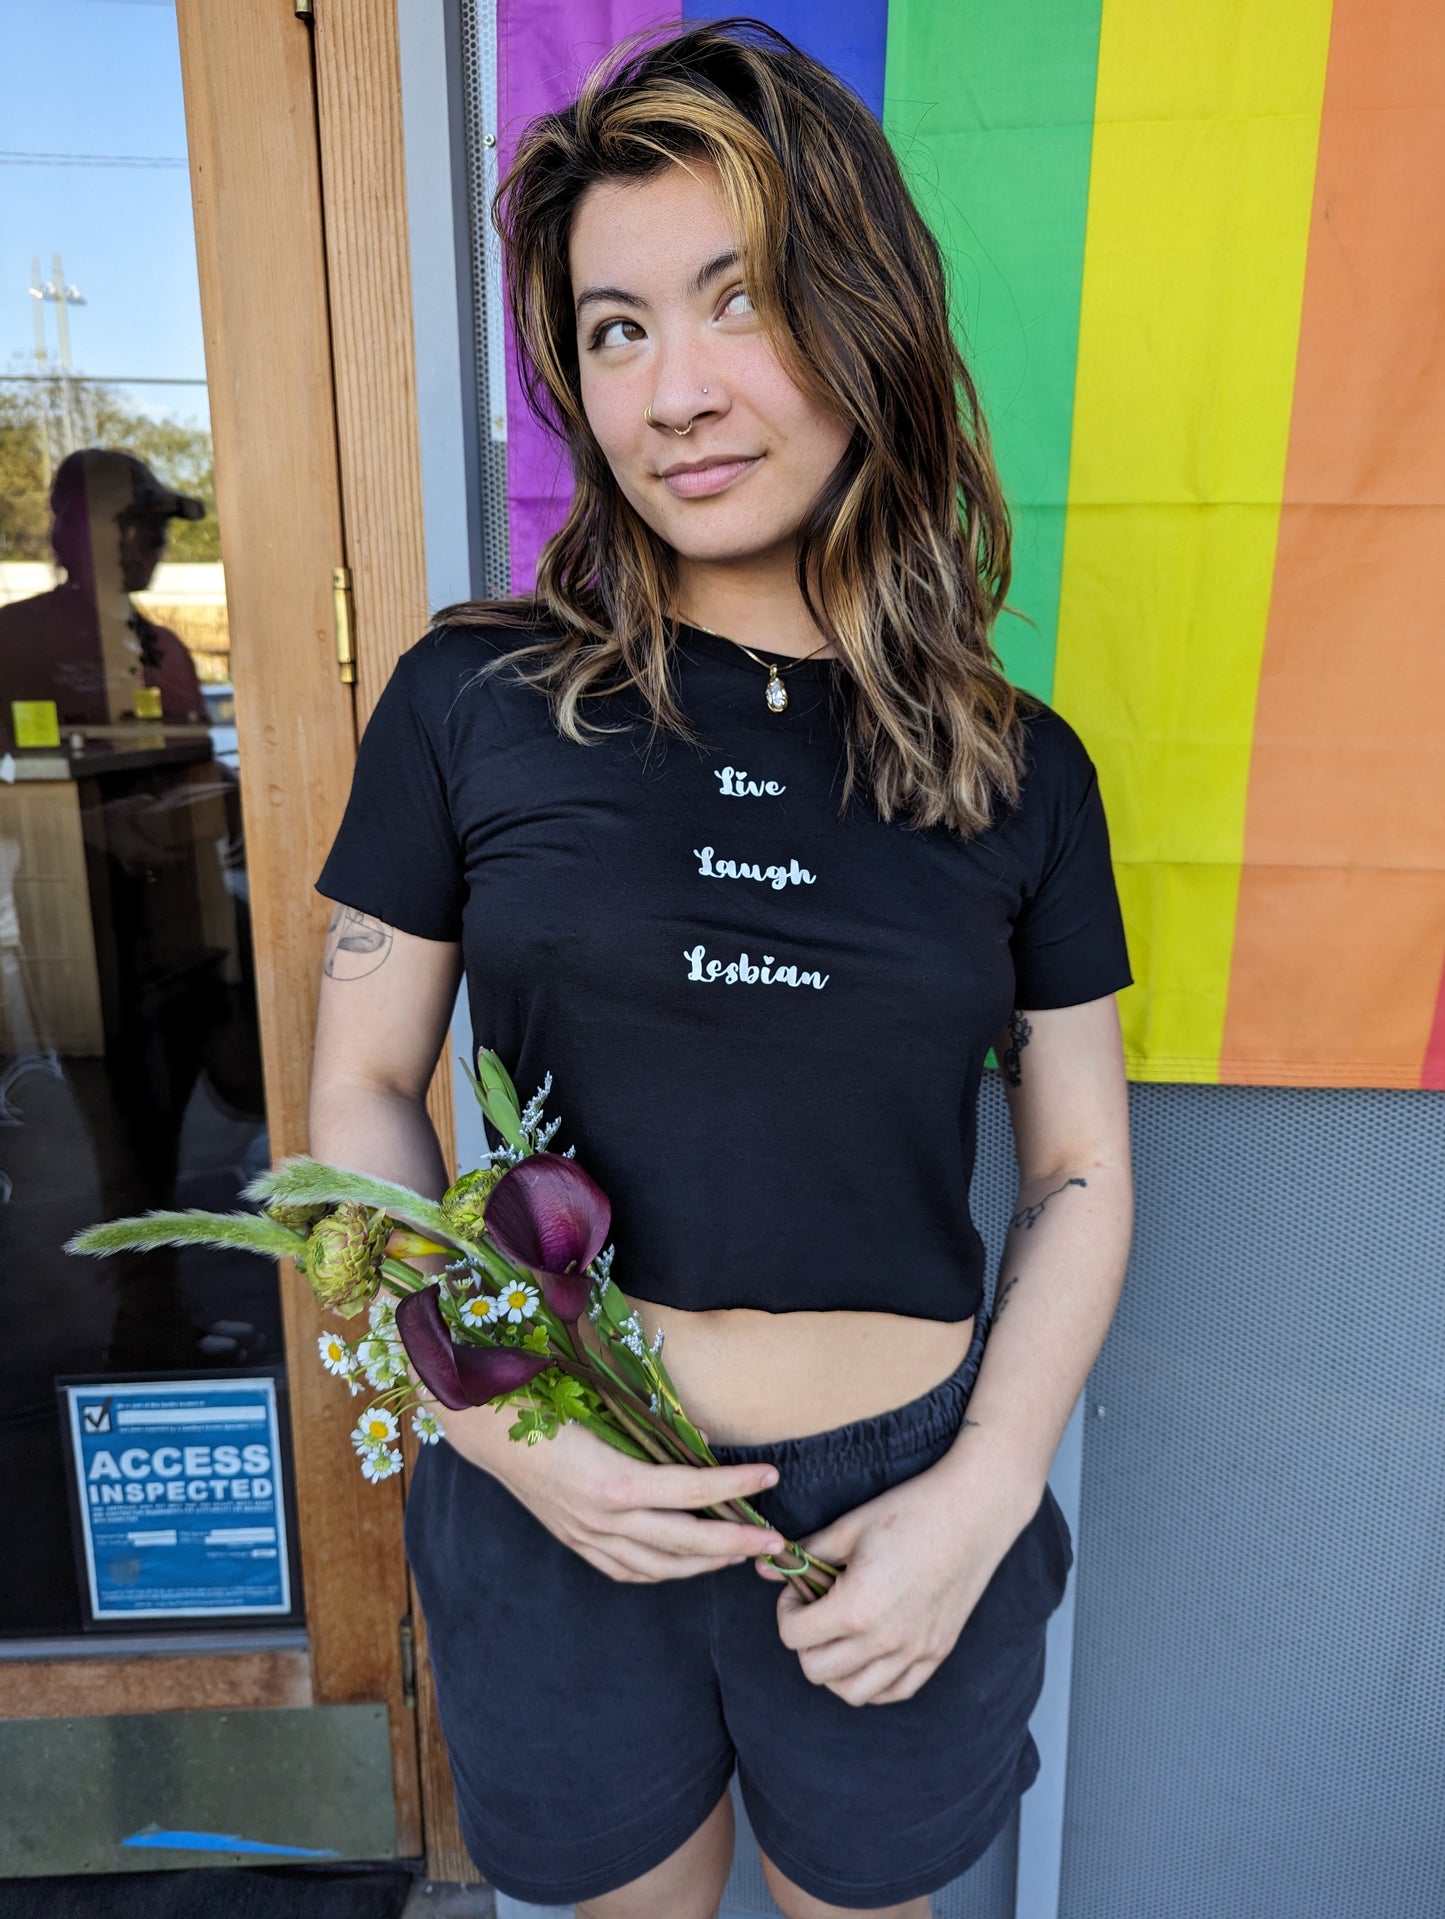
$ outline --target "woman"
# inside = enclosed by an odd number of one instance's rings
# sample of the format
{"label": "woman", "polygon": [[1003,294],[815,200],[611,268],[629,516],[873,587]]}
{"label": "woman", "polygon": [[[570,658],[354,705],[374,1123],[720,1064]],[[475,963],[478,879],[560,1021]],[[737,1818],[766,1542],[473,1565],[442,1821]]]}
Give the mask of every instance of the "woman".
{"label": "woman", "polygon": [[[910,1919],[987,1848],[1040,1764],[1027,1725],[1073,1550],[1046,1473],[1118,1301],[1133,1210],[1116,990],[1131,980],[1094,767],[1068,723],[1005,680],[988,637],[1008,584],[1008,523],[971,382],[950,337],[941,259],[873,117],[823,69],[756,23],[728,22],[628,44],[566,110],[531,125],[498,196],[514,321],[533,402],[566,439],[578,484],[568,521],[542,553],[535,598],[448,608],[401,660],[365,732],[345,820],[317,886],[336,905],[320,1002],[311,1150],[440,1194],[446,1174],[422,1101],[464,970],[476,1042],[496,1047],[525,1095],[550,1071],[560,1136],[612,1197],[616,1270],[723,1464],[711,1469],[630,1464],[579,1426],[535,1447],[507,1440],[512,1411],[454,1412],[416,1470],[406,1521],[467,1844],[501,1891],[599,1919],[705,1919],[716,1912],[734,1844],[728,1781],[735,1763],[774,1899],[789,1919],[860,1910]],[[992,1043],[1006,1082],[1021,1175],[986,1348],[981,1243],[967,1211],[980,1074]],[[826,1597],[807,1604],[760,1560],[791,1535],[846,1569]],[[702,1507],[755,1494],[776,1535],[702,1516]]]}

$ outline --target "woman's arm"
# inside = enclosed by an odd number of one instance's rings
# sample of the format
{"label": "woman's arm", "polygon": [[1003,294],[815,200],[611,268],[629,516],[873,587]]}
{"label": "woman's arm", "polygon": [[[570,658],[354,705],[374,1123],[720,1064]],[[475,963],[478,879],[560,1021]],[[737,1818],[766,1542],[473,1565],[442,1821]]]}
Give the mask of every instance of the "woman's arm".
{"label": "woman's arm", "polygon": [[[451,1016],[462,967],[460,944],[420,938],[339,903],[329,925],[322,967],[309,1102],[310,1152],[322,1160],[405,1184],[432,1199],[440,1198],[450,1182],[425,1099]],[[502,1418],[486,1407],[459,1414],[435,1408],[448,1441],[479,1466],[502,1458],[512,1413]],[[420,1271],[437,1272],[446,1265],[445,1257],[436,1255],[412,1261]]]}
{"label": "woman's arm", "polygon": [[941,1460],[801,1542],[825,1560],[846,1562],[842,1577],[824,1598],[806,1605],[789,1586],[778,1598],[782,1642],[798,1651],[804,1675],[855,1706],[910,1698],[947,1656],[1006,1553],[1039,1508],[1052,1461],[1075,1402],[1101,1348],[1121,1293],[1132,1233],[1133,1191],[1129,1155],[1127,1091],[1116,1005],[1113,994],[1078,1006],[1014,1014],[994,1045],[1005,1079],[1021,1179],[1000,1265],[994,1317],[959,1435]]}
{"label": "woman's arm", "polygon": [[448,1028],[461,972],[460,945],[416,937],[339,903],[329,926],[323,963],[309,1101],[310,1150],[317,1158],[406,1184],[432,1198],[439,1198],[449,1183],[439,1144],[425,1105],[426,1093]]}
{"label": "woman's arm", "polygon": [[1001,1489],[1011,1489],[1026,1518],[1038,1507],[1063,1430],[1107,1336],[1122,1291],[1132,1239],[1134,1195],[1129,1142],[1128,1096],[1116,1000],[1113,994],[1077,1006],[1014,1014],[996,1043],[1013,1129],[1020,1181],[999,1265],[993,1321],[960,1436],[948,1458],[987,1466]]}
{"label": "woman's arm", "polygon": [[[435,1200],[445,1191],[449,1178],[424,1100],[451,1017],[462,966],[459,944],[418,938],[344,905],[337,905],[329,927],[320,992],[309,1110],[310,1152],[335,1164],[401,1182]],[[447,1442],[466,1460],[501,1479],[551,1531],[610,1577],[631,1582],[691,1576],[748,1556],[781,1550],[782,1537],[747,1524],[701,1518],[694,1509],[757,1493],[777,1478],[764,1461],[729,1467],[658,1466],[626,1460],[595,1435],[570,1424],[556,1438],[529,1446],[510,1441],[514,1410],[483,1405],[459,1410],[433,1408]],[[437,1272],[447,1261],[439,1254],[413,1263]]]}

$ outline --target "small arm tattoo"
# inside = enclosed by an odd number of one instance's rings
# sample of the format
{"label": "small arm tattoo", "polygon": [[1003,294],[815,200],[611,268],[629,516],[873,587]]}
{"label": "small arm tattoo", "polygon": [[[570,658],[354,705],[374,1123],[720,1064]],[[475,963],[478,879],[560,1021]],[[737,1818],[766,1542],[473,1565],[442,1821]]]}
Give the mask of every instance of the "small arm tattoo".
{"label": "small arm tattoo", "polygon": [[1031,1229],[1041,1215],[1050,1199],[1070,1186],[1087,1187],[1087,1181],[1081,1177],[1075,1176],[1067,1179],[1058,1187],[1038,1201],[1027,1204],[1012,1216],[1009,1223],[1011,1227],[1021,1225],[1027,1230]]}
{"label": "small arm tattoo", "polygon": [[1017,1086],[1021,1083],[1020,1055],[1022,1048],[1028,1044],[1032,1031],[1030,1023],[1023,1012],[1015,1010],[1009,1014],[1008,1025],[1011,1039],[1002,1056],[1000,1064],[1005,1079],[1010,1085]]}
{"label": "small arm tattoo", "polygon": [[380,920],[343,905],[334,908],[328,931],[323,962],[325,976],[344,981],[358,979],[376,971],[390,954],[393,944],[393,930]]}
{"label": "small arm tattoo", "polygon": [[992,1320],[996,1323],[1006,1306],[1013,1288],[1017,1285],[1019,1276],[1015,1275],[999,1288],[998,1294],[992,1314]]}

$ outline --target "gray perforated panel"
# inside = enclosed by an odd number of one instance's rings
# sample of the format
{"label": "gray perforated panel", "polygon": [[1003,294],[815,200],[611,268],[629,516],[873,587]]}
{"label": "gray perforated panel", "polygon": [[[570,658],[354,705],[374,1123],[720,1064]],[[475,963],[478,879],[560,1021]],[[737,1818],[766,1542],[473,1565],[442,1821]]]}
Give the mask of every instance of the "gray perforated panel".
{"label": "gray perforated panel", "polygon": [[463,80],[473,304],[472,347],[479,400],[477,426],[482,528],[482,576],[477,591],[487,597],[503,597],[511,591],[507,529],[506,398],[500,351],[502,334],[496,235],[490,224],[489,206],[497,175],[496,0],[462,0]]}
{"label": "gray perforated panel", "polygon": [[1139,1205],[1134,1255],[1123,1301],[1088,1389],[1061,1919],[1440,1919],[1445,1913],[1445,1527],[1445,1325],[1442,1321],[1445,1099],[1432,1092],[1133,1085],[1131,1101]]}

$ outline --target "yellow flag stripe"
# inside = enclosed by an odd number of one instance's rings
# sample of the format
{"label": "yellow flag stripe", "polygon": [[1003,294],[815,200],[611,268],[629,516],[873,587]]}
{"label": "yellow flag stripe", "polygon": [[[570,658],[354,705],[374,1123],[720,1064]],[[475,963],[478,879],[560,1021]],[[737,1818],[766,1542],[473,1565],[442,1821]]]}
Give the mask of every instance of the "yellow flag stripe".
{"label": "yellow flag stripe", "polygon": [[1279,521],[1331,11],[1330,0],[1198,0],[1105,0],[1101,25],[1054,702],[1078,727],[1098,763],[1137,979],[1119,1001],[1132,1077],[1217,1080],[1242,853],[1251,739]]}

